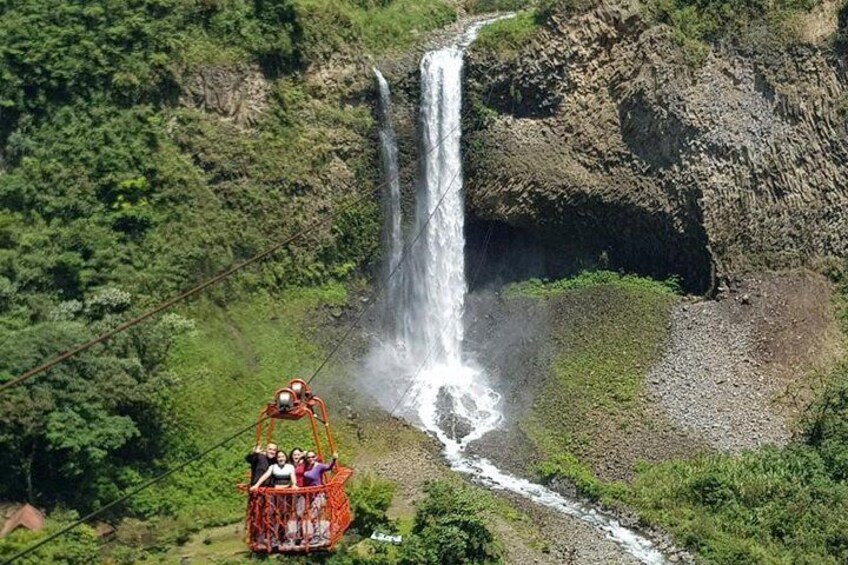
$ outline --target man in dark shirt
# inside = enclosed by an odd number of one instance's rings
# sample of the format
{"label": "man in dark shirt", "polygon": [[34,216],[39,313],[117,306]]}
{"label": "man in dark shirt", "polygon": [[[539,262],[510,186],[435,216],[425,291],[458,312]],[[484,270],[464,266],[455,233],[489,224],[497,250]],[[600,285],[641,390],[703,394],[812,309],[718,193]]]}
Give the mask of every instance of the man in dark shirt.
{"label": "man in dark shirt", "polygon": [[[246,456],[246,461],[251,465],[251,473],[250,486],[254,485],[257,479],[261,477],[275,461],[278,449],[276,444],[269,442],[264,453],[262,451],[260,445],[256,445],[253,452]],[[269,486],[269,480],[266,480],[261,486]]]}

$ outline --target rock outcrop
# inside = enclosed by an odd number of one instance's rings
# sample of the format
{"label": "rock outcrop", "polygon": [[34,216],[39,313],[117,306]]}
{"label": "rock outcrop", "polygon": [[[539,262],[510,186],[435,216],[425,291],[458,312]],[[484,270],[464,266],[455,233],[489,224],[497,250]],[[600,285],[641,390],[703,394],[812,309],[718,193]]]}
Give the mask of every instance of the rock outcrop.
{"label": "rock outcrop", "polygon": [[688,64],[683,51],[662,26],[648,25],[635,5],[604,6],[574,17],[556,16],[515,59],[505,60],[472,50],[468,63],[468,102],[476,107],[488,106],[498,112],[477,112],[466,128],[467,201],[472,215],[526,229],[563,252],[606,258],[614,265],[653,275],[680,274],[689,289],[704,291],[714,286],[715,279],[757,269],[814,266],[848,255],[848,143],[845,115],[846,83],[845,65],[826,46],[798,45],[778,55],[754,58],[728,52],[712,52],[697,69]]}
{"label": "rock outcrop", "polygon": [[181,103],[186,106],[213,112],[240,125],[252,125],[265,111],[268,105],[267,98],[272,86],[258,67],[241,65],[225,66],[216,66],[208,65],[195,69],[181,80],[182,85]]}

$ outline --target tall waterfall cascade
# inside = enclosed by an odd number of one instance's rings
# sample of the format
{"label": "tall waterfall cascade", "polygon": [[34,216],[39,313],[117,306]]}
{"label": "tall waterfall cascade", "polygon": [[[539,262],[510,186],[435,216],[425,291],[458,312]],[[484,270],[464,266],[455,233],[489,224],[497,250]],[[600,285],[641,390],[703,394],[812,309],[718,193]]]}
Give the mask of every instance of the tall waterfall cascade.
{"label": "tall waterfall cascade", "polygon": [[381,162],[384,174],[383,210],[386,220],[383,230],[383,244],[386,254],[384,277],[387,282],[386,326],[397,334],[397,330],[394,326],[394,312],[399,306],[400,293],[403,283],[403,272],[399,269],[403,251],[402,216],[397,142],[391,116],[391,95],[388,83],[380,71],[376,67],[373,71],[377,81],[379,93],[379,110],[380,126],[379,130]]}
{"label": "tall waterfall cascade", "polygon": [[389,117],[389,87],[382,75],[375,68],[381,99],[381,152],[387,182],[384,197],[386,216],[386,273],[396,271],[386,286],[391,322],[367,358],[364,383],[386,408],[415,421],[442,442],[446,459],[456,471],[465,473],[492,489],[508,490],[588,523],[645,563],[664,563],[664,559],[649,540],[618,524],[616,520],[544,487],[503,472],[486,459],[468,456],[465,452],[467,445],[501,426],[500,395],[490,385],[485,371],[463,352],[465,298],[468,290],[465,275],[464,201],[461,150],[462,73],[464,51],[483,26],[496,20],[489,20],[473,24],[454,45],[425,53],[420,65],[421,87],[419,116],[420,158],[414,225],[404,248],[400,252],[401,230],[400,186],[397,182],[397,150]]}

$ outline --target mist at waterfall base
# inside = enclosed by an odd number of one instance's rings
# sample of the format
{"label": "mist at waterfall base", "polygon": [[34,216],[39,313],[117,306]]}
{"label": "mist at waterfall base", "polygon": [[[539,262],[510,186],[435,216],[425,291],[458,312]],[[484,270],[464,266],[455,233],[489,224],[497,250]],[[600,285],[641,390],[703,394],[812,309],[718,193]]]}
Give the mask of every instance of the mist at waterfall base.
{"label": "mist at waterfall base", "polygon": [[[384,231],[388,260],[381,328],[363,367],[359,385],[391,413],[409,419],[437,437],[444,446],[444,454],[453,469],[469,475],[490,488],[508,490],[588,523],[644,563],[664,563],[663,557],[647,539],[621,526],[616,520],[546,488],[502,471],[486,459],[467,455],[466,446],[503,425],[500,394],[493,389],[487,374],[464,349],[465,328],[464,323],[467,289],[460,138],[463,53],[481,27],[494,20],[473,24],[454,46],[428,52],[421,60],[420,151],[421,159],[414,220],[409,241],[403,243],[400,226],[400,192],[397,186],[397,150],[386,145],[394,143],[388,83],[375,68],[383,109],[381,117],[381,152],[388,190],[384,191],[384,209],[388,215]],[[399,258],[395,250],[404,248]]]}
{"label": "mist at waterfall base", "polygon": [[449,452],[458,452],[499,425],[501,416],[497,406],[501,397],[487,385],[485,374],[478,365],[463,355],[463,311],[466,292],[464,222],[460,141],[463,46],[470,44],[483,22],[468,29],[457,45],[426,53],[421,62],[421,103],[419,116],[421,161],[413,236],[405,247],[403,264],[396,263],[395,249],[399,249],[399,192],[393,184],[397,176],[397,151],[390,146],[394,136],[391,122],[388,86],[381,74],[375,70],[381,97],[381,152],[388,190],[384,193],[386,217],[384,233],[388,254],[388,273],[396,272],[386,283],[382,337],[369,356],[365,369],[372,382],[391,383],[391,387],[372,391],[386,408],[415,419],[426,429],[436,434]]}

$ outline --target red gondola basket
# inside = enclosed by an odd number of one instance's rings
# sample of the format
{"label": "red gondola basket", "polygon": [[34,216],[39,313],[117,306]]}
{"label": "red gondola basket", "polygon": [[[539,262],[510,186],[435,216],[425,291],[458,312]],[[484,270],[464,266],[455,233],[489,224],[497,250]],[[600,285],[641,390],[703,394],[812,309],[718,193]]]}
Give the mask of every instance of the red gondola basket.
{"label": "red gondola basket", "polygon": [[[353,475],[353,469],[338,465],[323,485],[314,487],[284,488],[262,487],[250,492],[246,484],[237,485],[240,491],[247,493],[246,541],[251,551],[259,553],[305,553],[330,550],[338,543],[352,522],[352,515],[344,484]],[[311,425],[316,453],[323,458],[322,447],[318,431],[318,422],[323,425],[330,452],[336,452],[326,406],[320,398],[314,395],[306,382],[296,378],[287,387],[276,391],[274,403],[269,403],[261,413],[256,433],[257,444],[264,438],[270,442],[277,421],[308,418]]]}

